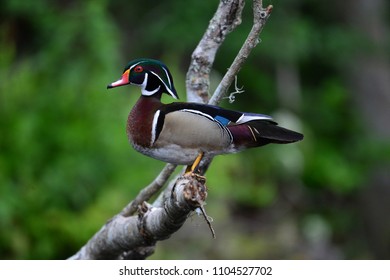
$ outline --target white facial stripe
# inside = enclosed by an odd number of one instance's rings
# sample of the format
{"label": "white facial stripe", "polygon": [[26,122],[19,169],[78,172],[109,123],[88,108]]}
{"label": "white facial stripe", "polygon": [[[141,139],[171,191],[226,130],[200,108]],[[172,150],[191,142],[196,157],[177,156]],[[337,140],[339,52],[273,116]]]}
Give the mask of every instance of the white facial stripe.
{"label": "white facial stripe", "polygon": [[[166,84],[155,72],[151,71],[149,71],[153,74],[165,85],[165,87],[170,95],[175,98],[176,98],[175,94],[171,91],[170,86],[169,88]],[[169,76],[167,76],[168,78],[169,83],[170,83]],[[165,72],[165,69],[164,70]]]}
{"label": "white facial stripe", "polygon": [[[172,85],[172,82],[169,76],[169,74],[167,70],[163,67],[162,67],[167,77],[168,82],[169,86],[167,86],[167,85],[155,72],[151,71],[149,72],[151,73],[157,77],[164,85],[168,92],[173,98],[177,99],[177,98],[174,92],[173,93],[171,89]],[[154,94],[160,90],[161,86],[152,91],[147,91],[146,89],[148,77],[148,73],[145,73],[144,81],[143,81],[141,85],[136,84],[136,85],[141,87],[142,95],[146,96],[150,96]],[[133,68],[142,63],[146,62],[148,61],[141,61],[133,65],[129,68],[129,70],[130,72]]]}
{"label": "white facial stripe", "polygon": [[161,86],[157,86],[159,87],[152,91],[147,91],[146,89],[142,89],[142,95],[147,96],[151,96],[157,92],[158,92]]}
{"label": "white facial stripe", "polygon": [[148,82],[148,75],[150,74],[146,73],[145,72],[145,76],[144,80],[141,85],[141,89],[142,95],[147,96],[151,96],[160,90],[161,86],[157,86],[159,87],[151,91],[146,90],[146,86]]}
{"label": "white facial stripe", "polygon": [[166,74],[167,80],[168,78],[169,88],[173,87],[172,86],[172,85],[168,71],[163,67],[162,67],[164,71]]}
{"label": "white facial stripe", "polygon": [[144,62],[147,62],[145,61],[141,61],[133,65],[129,68],[130,71],[135,67],[140,64]]}
{"label": "white facial stripe", "polygon": [[144,80],[141,85],[142,89],[145,89],[147,84],[148,74],[149,73],[145,73]]}
{"label": "white facial stripe", "polygon": [[[129,83],[133,85],[140,86],[142,88],[142,92],[146,86],[148,73],[145,73],[144,81],[143,81],[141,85],[139,84],[131,83],[131,82]],[[143,62],[142,60],[141,62],[140,62],[136,64],[135,64],[129,68],[129,72],[131,72],[131,70],[139,64]]]}
{"label": "white facial stripe", "polygon": [[143,82],[140,86],[141,86],[141,89],[142,95],[147,96],[151,96],[157,92],[160,88],[160,86],[154,90],[152,91],[150,91],[146,90],[147,83],[148,77],[148,73],[145,73],[144,81]]}

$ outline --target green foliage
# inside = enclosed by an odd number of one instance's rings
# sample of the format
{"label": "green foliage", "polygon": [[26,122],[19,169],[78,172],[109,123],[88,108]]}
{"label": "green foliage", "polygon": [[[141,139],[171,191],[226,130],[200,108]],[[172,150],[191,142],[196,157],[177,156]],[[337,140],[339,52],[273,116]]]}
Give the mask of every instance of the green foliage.
{"label": "green foliage", "polygon": [[[0,218],[2,225],[0,233],[2,258],[64,258],[70,255],[101,226],[110,214],[120,210],[117,204],[92,206],[99,201],[99,195],[104,194],[103,189],[111,189],[112,193],[105,196],[120,196],[115,189],[145,184],[153,174],[153,165],[145,171],[140,165],[126,166],[125,162],[130,163],[132,156],[124,132],[125,121],[129,107],[124,96],[119,93],[116,99],[106,93],[105,85],[116,78],[112,73],[121,73],[114,67],[120,65],[117,47],[118,35],[105,10],[106,5],[101,2],[89,1],[63,10],[59,15],[52,15],[48,5],[30,7],[10,3],[9,10],[10,16],[24,14],[26,20],[35,26],[38,37],[45,40],[44,48],[32,49],[30,54],[23,55],[16,42],[1,41],[1,98],[0,181],[1,203]],[[146,179],[123,178],[131,169]],[[78,218],[86,210],[90,218]],[[11,32],[6,26],[4,33]],[[97,220],[92,218],[100,213]],[[122,206],[128,201],[122,200]],[[73,233],[69,227],[69,223],[73,228]],[[136,189],[129,194],[136,194]]]}

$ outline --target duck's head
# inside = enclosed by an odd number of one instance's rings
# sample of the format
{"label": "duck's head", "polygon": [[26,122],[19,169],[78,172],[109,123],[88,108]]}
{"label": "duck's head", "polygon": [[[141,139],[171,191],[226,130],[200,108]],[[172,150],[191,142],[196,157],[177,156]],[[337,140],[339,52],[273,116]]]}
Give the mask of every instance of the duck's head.
{"label": "duck's head", "polygon": [[162,93],[166,93],[172,96],[173,98],[178,99],[178,96],[174,87],[173,80],[171,75],[166,65],[161,62],[157,60],[150,59],[144,58],[133,60],[128,63],[123,72],[121,79],[108,85],[107,87],[108,89],[129,84],[136,85],[141,87],[141,91],[143,96],[156,96],[160,97]]}

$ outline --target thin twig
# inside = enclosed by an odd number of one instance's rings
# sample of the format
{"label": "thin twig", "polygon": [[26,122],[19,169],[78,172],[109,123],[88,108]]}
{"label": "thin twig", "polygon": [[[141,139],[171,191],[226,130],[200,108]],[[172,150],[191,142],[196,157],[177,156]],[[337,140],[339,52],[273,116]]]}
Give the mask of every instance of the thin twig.
{"label": "thin twig", "polygon": [[243,65],[251,52],[256,46],[259,42],[259,36],[264,26],[272,11],[273,7],[272,4],[266,8],[262,8],[262,0],[254,0],[253,2],[254,22],[251,30],[247,38],[236,57],[216,89],[213,94],[211,99],[209,100],[209,104],[215,105],[219,103],[221,99],[225,96],[236,75],[237,75]]}
{"label": "thin twig", "polygon": [[229,96],[225,97],[222,98],[227,99],[228,99],[229,103],[234,103],[236,98],[236,94],[240,94],[246,92],[243,89],[243,85],[242,87],[238,87],[238,78],[236,74],[235,79],[235,91],[230,93]]}
{"label": "thin twig", "polygon": [[213,239],[216,239],[216,234],[214,229],[211,224],[212,220],[207,214],[203,204],[201,204],[198,209],[200,209],[200,210],[202,214],[205,219],[206,222],[209,227],[210,230],[212,234]]}

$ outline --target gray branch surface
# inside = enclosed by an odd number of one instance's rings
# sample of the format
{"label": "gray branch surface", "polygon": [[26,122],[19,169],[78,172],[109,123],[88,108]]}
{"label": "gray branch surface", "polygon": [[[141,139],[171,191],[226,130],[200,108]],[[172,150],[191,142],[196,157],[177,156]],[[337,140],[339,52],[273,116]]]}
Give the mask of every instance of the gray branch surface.
{"label": "gray branch surface", "polygon": [[165,202],[163,207],[155,207],[145,202],[140,205],[138,211],[138,215],[127,217],[120,214],[116,215],[103,226],[88,242],[80,251],[70,258],[71,259],[141,259],[145,258],[154,252],[154,246],[157,241],[167,239],[182,226],[191,212],[197,208],[202,207],[207,196],[207,190],[202,179],[193,175],[184,175],[178,179],[172,190],[171,195]]}
{"label": "gray branch surface", "polygon": [[[198,208],[204,210],[203,206],[207,195],[207,190],[203,176],[184,175],[177,178],[169,184],[152,205],[146,202],[164,186],[174,171],[176,166],[168,163],[153,182],[140,191],[136,198],[132,201],[118,214],[112,218],[74,255],[68,259],[144,259],[153,253],[157,241],[167,239],[182,226],[191,212]],[[186,79],[187,95],[188,101],[207,103],[209,95],[209,74],[212,68],[216,53],[228,34],[234,30],[241,22],[241,16],[245,0],[221,0],[219,5],[204,35],[193,53]],[[272,5],[263,10],[261,0],[253,0],[254,22],[252,29],[237,56],[209,101],[210,104],[217,104],[227,92],[235,77],[254,47],[258,44],[261,31],[272,10]],[[211,160],[205,164],[210,165]],[[133,214],[138,210],[138,215]]]}

